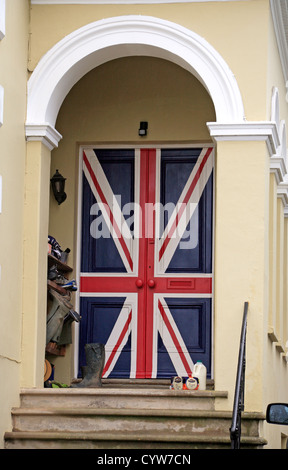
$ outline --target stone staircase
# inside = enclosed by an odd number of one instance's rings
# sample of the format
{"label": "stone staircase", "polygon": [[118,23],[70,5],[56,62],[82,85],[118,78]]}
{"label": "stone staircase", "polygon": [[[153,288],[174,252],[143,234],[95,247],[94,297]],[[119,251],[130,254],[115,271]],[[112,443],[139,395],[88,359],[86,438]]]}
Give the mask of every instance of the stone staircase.
{"label": "stone staircase", "polygon": [[[215,400],[226,400],[227,392],[210,390],[200,391],[171,391],[168,384],[150,381],[149,383],[138,381],[136,385],[130,380],[123,385],[116,381],[106,381],[100,389],[69,388],[55,389],[22,389],[20,407],[12,409],[12,432],[5,433],[5,449],[11,449],[193,449],[230,448],[230,440],[229,429],[231,425],[231,412],[215,411]],[[260,448],[266,443],[259,433],[264,415],[257,413],[244,413],[242,423],[241,447]]]}

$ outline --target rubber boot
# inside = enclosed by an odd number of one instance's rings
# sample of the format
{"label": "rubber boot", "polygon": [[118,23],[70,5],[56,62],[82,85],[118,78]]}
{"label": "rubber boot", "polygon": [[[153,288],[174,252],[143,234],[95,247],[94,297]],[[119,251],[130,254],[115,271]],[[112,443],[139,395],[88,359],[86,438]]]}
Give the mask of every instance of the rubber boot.
{"label": "rubber boot", "polygon": [[91,343],[85,345],[86,365],[85,371],[85,375],[82,381],[76,384],[71,385],[71,387],[94,388],[98,388],[102,387],[101,379],[105,361],[105,348],[103,344],[99,343]]}

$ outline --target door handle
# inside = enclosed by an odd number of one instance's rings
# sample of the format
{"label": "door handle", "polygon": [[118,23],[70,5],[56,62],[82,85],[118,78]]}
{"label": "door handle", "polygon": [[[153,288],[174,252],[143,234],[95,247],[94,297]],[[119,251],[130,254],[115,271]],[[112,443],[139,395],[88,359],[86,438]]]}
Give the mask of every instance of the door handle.
{"label": "door handle", "polygon": [[143,287],[143,281],[141,279],[137,279],[136,282],[136,286],[139,288]]}
{"label": "door handle", "polygon": [[150,288],[154,288],[156,283],[155,282],[153,279],[149,279],[151,280],[148,280],[148,285]]}

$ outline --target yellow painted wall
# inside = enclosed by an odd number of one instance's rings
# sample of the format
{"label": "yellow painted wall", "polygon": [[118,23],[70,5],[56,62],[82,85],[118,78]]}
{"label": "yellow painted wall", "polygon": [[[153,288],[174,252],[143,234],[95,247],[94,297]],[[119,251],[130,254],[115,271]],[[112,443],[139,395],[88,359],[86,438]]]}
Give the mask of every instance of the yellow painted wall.
{"label": "yellow painted wall", "polygon": [[50,177],[50,150],[39,141],[27,143],[27,151],[25,171],[25,197],[23,231],[23,268],[24,272],[23,281],[23,318],[22,341],[22,366],[21,387],[43,386],[46,332],[47,278],[47,258],[49,198]]}
{"label": "yellow painted wall", "polygon": [[[269,306],[266,327],[267,332],[273,333],[268,336],[264,329],[264,369],[268,371],[272,384],[271,386],[264,387],[265,393],[265,404],[274,401],[288,402],[287,384],[288,380],[288,370],[285,358],[287,351],[288,329],[287,320],[288,316],[287,293],[287,271],[288,267],[287,248],[288,244],[287,231],[288,219],[284,215],[284,204],[282,199],[277,196],[278,183],[274,173],[270,175],[269,188],[269,269]],[[277,87],[279,94],[279,119],[288,123],[288,108],[287,91],[282,68],[277,48],[277,43],[272,18],[269,22],[268,58],[267,77],[267,120],[271,118],[271,105],[272,88]],[[269,443],[269,448],[279,448],[281,444],[281,433],[283,438],[288,436],[287,426],[279,427],[265,423],[265,430]]]}
{"label": "yellow painted wall", "polygon": [[[215,322],[214,326],[215,388],[219,390],[234,390],[244,303],[249,302],[247,334],[247,354],[245,410],[263,411],[264,397],[263,398],[262,380],[265,369],[263,354],[263,345],[265,338],[265,319],[268,307],[267,279],[265,279],[268,267],[268,228],[269,162],[265,142],[219,142],[217,146],[215,228]],[[229,394],[230,407],[232,405],[234,396]],[[224,405],[219,402],[219,407]]]}
{"label": "yellow painted wall", "polygon": [[26,94],[27,72],[29,4],[27,0],[7,0],[6,5],[6,35],[0,42],[0,83],[4,88],[4,122],[0,130],[0,174],[3,180],[2,205],[2,213],[0,213],[0,264],[1,268],[0,285],[0,373],[1,377],[0,398],[0,447],[3,446],[2,436],[11,426],[11,407],[16,405],[19,400],[20,370],[21,362],[22,310],[23,243],[23,217],[24,195],[25,157],[26,147],[24,129],[24,124],[26,112]]}

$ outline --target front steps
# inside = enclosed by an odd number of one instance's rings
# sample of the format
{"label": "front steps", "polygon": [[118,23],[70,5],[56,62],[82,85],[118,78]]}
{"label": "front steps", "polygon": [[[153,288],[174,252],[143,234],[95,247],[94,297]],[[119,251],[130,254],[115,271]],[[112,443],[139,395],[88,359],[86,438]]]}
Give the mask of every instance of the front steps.
{"label": "front steps", "polygon": [[[231,412],[215,411],[215,399],[222,400],[227,399],[227,393],[212,390],[198,391],[175,391],[165,387],[149,387],[143,382],[141,387],[133,387],[130,383],[130,388],[118,387],[116,383],[107,383],[100,389],[65,388],[61,389],[26,389],[21,391],[21,406],[12,410],[13,431],[5,433],[5,448],[10,449],[156,449],[191,449],[230,448],[230,440],[229,429],[231,425]],[[266,443],[259,435],[259,423],[264,417],[258,413],[243,413],[241,447],[260,448]]]}

